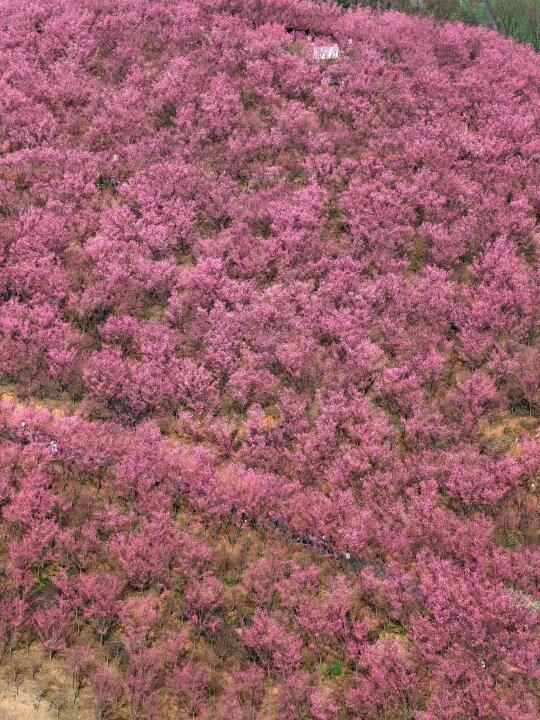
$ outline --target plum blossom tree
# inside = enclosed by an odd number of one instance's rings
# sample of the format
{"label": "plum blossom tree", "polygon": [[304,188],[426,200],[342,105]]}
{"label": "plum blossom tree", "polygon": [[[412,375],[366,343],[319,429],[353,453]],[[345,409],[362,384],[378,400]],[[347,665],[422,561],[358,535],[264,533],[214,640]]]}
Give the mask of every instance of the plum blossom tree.
{"label": "plum blossom tree", "polygon": [[119,612],[120,621],[122,626],[124,641],[128,650],[134,654],[150,645],[153,633],[159,620],[159,614],[156,604],[156,598],[150,595],[145,596],[133,596],[128,598],[123,605]]}
{"label": "plum blossom tree", "polygon": [[253,650],[260,661],[269,673],[272,668],[279,674],[287,674],[298,667],[300,660],[302,645],[300,638],[286,629],[266,611],[257,608],[251,626],[243,630],[243,639],[247,646]]}
{"label": "plum blossom tree", "polygon": [[186,613],[197,625],[199,632],[205,630],[213,631],[218,626],[220,619],[217,614],[223,603],[223,583],[211,574],[205,573],[199,581],[192,581],[186,589],[185,595],[186,605]]}
{"label": "plum blossom tree", "polygon": [[66,654],[68,673],[71,680],[72,702],[75,703],[79,695],[93,663],[92,648],[85,646],[76,646],[69,649]]}
{"label": "plum blossom tree", "polygon": [[364,649],[360,661],[365,673],[358,676],[355,687],[350,691],[347,702],[351,710],[362,711],[368,717],[379,717],[385,713],[410,713],[414,708],[413,699],[419,689],[419,677],[415,674],[413,664],[406,651],[399,643],[380,640]]}
{"label": "plum blossom tree", "polygon": [[67,608],[60,604],[43,607],[35,611],[33,617],[36,631],[44,647],[49,652],[50,660],[55,653],[65,649],[73,632],[73,620]]}
{"label": "plum blossom tree", "polygon": [[120,679],[114,671],[107,667],[103,666],[99,666],[90,676],[90,681],[92,690],[94,709],[96,720],[109,720],[114,714],[121,700],[123,693],[123,687]]}
{"label": "plum blossom tree", "polygon": [[88,573],[82,576],[80,583],[82,597],[87,604],[84,609],[84,616],[90,623],[98,637],[101,645],[110,632],[117,618],[119,607],[119,600],[122,584],[119,578],[111,574]]}
{"label": "plum blossom tree", "polygon": [[202,715],[204,718],[209,686],[209,676],[207,668],[203,664],[193,661],[188,661],[186,664],[175,669],[169,680],[169,685],[174,696],[178,704],[187,712],[189,716],[194,717]]}

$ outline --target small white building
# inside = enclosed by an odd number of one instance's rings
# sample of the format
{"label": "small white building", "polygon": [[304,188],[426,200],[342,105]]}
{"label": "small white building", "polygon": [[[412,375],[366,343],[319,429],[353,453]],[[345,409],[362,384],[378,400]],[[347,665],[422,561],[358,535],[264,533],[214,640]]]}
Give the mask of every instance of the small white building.
{"label": "small white building", "polygon": [[287,31],[291,36],[294,42],[300,42],[305,43],[307,40],[307,47],[315,60],[325,61],[339,59],[340,55],[340,48],[334,36],[326,33],[320,32],[307,28],[291,26],[286,28]]}
{"label": "small white building", "polygon": [[329,60],[338,59],[340,56],[340,50],[337,44],[331,45],[319,45],[321,46],[315,45],[313,47],[313,55],[314,59],[321,60]]}

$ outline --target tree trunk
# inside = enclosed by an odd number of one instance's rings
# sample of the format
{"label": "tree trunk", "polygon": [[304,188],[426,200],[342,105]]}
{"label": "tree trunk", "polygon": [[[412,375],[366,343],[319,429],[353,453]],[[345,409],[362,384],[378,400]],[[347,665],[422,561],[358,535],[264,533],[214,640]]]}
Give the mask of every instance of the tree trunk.
{"label": "tree trunk", "polygon": [[491,27],[495,30],[499,30],[498,24],[490,2],[490,0],[482,0],[482,4],[486,12],[490,22]]}

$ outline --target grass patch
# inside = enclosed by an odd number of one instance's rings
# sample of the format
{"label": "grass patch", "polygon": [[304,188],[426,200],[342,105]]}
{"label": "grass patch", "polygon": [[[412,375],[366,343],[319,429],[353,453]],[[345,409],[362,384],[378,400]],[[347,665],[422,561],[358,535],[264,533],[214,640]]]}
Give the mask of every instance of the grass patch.
{"label": "grass patch", "polygon": [[334,678],[340,678],[343,674],[343,663],[339,661],[334,661],[329,665],[328,672],[329,677]]}

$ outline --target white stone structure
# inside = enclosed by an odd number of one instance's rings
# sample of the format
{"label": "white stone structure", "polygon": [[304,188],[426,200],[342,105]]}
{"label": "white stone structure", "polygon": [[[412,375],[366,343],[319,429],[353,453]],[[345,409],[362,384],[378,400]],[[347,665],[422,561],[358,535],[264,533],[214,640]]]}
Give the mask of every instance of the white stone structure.
{"label": "white stone structure", "polygon": [[340,50],[338,44],[334,44],[329,46],[313,46],[313,57],[318,60],[329,60],[338,59],[340,56]]}

